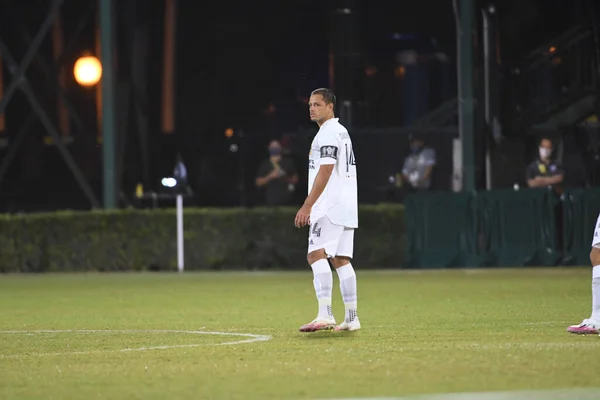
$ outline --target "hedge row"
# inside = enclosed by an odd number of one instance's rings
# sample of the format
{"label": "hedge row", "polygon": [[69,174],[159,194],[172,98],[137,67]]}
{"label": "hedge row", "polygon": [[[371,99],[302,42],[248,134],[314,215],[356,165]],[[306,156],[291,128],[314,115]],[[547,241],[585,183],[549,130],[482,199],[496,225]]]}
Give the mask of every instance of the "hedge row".
{"label": "hedge row", "polygon": [[[65,212],[19,215],[0,215],[0,272],[122,271],[163,270],[176,270],[176,219],[174,209],[142,210],[127,209],[115,211]],[[213,209],[185,208],[184,213],[185,247],[185,270],[256,269],[293,269],[306,268],[306,255],[308,228],[298,229],[292,225],[297,208]],[[360,226],[355,235],[354,264],[359,268],[399,267],[403,264],[405,247],[404,208],[400,205],[365,205],[360,207],[359,216]]]}

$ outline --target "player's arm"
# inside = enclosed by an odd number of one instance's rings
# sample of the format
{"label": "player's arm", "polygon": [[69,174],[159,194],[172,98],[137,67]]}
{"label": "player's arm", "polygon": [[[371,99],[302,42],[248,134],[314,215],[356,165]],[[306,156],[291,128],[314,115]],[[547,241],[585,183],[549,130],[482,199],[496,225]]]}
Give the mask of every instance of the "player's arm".
{"label": "player's arm", "polygon": [[310,224],[310,215],[313,206],[322,194],[332,174],[334,168],[338,160],[338,153],[340,148],[340,144],[333,135],[327,135],[319,141],[320,151],[319,169],[311,190],[304,203],[298,212],[295,219],[295,227],[301,227]]}
{"label": "player's arm", "polygon": [[330,178],[334,168],[337,162],[341,144],[333,134],[327,134],[319,141],[320,151],[319,169],[312,188],[306,199],[304,204],[312,207],[316,202],[323,192]]}
{"label": "player's arm", "polygon": [[319,169],[312,188],[304,203],[305,204],[312,207],[316,202],[323,192],[332,174],[335,164],[335,160],[334,163],[323,164],[323,158]]}

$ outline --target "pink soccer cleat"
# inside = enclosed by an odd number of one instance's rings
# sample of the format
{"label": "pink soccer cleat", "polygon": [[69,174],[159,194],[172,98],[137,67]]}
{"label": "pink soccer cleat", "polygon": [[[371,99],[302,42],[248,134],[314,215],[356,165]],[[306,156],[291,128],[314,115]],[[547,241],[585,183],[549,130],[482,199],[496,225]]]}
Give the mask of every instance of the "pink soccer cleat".
{"label": "pink soccer cleat", "polygon": [[334,330],[336,323],[335,319],[322,319],[318,318],[307,324],[301,326],[299,330],[301,332],[314,332],[324,330]]}
{"label": "pink soccer cleat", "polygon": [[599,334],[600,324],[596,323],[596,322],[589,319],[584,319],[581,324],[577,325],[572,325],[567,328],[567,332],[577,334]]}

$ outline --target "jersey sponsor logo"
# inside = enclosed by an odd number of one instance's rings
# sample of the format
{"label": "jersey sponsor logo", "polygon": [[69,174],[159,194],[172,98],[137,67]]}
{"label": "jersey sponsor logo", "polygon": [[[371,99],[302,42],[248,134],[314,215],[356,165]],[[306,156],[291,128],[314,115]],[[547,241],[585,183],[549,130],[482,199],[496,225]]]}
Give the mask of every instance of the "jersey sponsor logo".
{"label": "jersey sponsor logo", "polygon": [[334,146],[323,146],[320,148],[321,158],[323,158],[328,157],[337,160],[338,154],[338,148]]}
{"label": "jersey sponsor logo", "polygon": [[311,169],[316,169],[315,165],[315,161],[311,159],[310,161],[309,159],[308,168]]}

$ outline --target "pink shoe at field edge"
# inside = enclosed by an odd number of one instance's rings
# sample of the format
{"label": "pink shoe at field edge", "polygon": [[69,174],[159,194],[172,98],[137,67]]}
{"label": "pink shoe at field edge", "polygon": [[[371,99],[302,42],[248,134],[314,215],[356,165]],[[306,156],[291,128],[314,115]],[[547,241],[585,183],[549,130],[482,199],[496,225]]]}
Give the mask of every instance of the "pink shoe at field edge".
{"label": "pink shoe at field edge", "polygon": [[567,328],[567,332],[577,334],[598,334],[599,330],[598,329],[599,325],[594,323],[588,319],[584,319],[580,324],[576,325],[572,325]]}
{"label": "pink shoe at field edge", "polygon": [[336,324],[335,320],[316,319],[311,322],[307,324],[301,326],[299,330],[301,332],[314,332],[324,330],[333,330]]}

